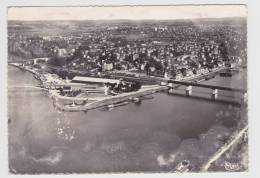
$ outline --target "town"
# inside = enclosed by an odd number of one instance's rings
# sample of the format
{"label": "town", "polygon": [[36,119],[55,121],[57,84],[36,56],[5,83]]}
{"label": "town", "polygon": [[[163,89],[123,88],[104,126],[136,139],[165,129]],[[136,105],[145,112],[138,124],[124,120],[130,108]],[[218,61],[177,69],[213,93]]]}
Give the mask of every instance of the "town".
{"label": "town", "polygon": [[[137,23],[129,21],[120,23],[116,21],[111,23],[87,25],[87,30],[77,33],[70,32],[70,34],[51,35],[32,33],[25,34],[15,33],[15,27],[10,26],[8,51],[9,49],[9,62],[17,62],[34,70],[37,74],[44,73],[48,74],[48,77],[56,75],[52,84],[66,84],[65,80],[74,82],[69,88],[58,86],[60,95],[69,97],[81,95],[81,97],[91,93],[93,97],[98,93],[114,95],[121,93],[140,90],[142,85],[154,85],[166,80],[181,80],[194,79],[204,75],[206,80],[212,71],[229,68],[235,65],[245,66],[247,53],[245,44],[246,26],[236,21],[243,21],[243,19],[236,19],[232,24],[222,21],[215,23],[211,23],[207,21],[200,21],[195,24],[189,21],[183,23],[177,22],[171,23],[167,21],[163,21],[156,25],[152,22]],[[92,83],[87,89],[74,83]],[[105,80],[97,82],[89,77],[100,78]],[[220,73],[224,75],[231,75],[230,71]],[[104,92],[101,85],[92,85],[96,83],[105,85]],[[70,22],[72,26],[77,26],[76,22]],[[61,22],[59,28],[67,25]],[[82,30],[83,26],[76,30]],[[50,22],[50,26],[55,25]],[[89,87],[96,88],[91,90]],[[48,84],[44,87],[50,87]],[[88,92],[81,92],[84,90]]]}
{"label": "town", "polygon": [[76,34],[44,35],[31,33],[23,35],[19,33],[13,33],[9,32],[9,43],[8,48],[10,56],[9,61],[15,61],[20,59],[41,58],[46,57],[50,58],[49,65],[63,68],[58,73],[62,77],[68,76],[70,79],[73,75],[64,71],[73,70],[81,71],[83,75],[92,74],[98,74],[104,72],[119,71],[129,73],[144,73],[147,75],[158,76],[162,77],[166,75],[173,78],[180,78],[201,72],[224,65],[224,63],[245,62],[247,53],[245,44],[246,26],[239,24],[230,24],[222,22],[212,24],[203,21],[198,24],[194,24],[189,21],[181,25],[172,24],[166,21],[155,25],[151,22],[137,24],[131,22],[123,22],[123,25],[115,24],[96,24],[96,27],[87,27],[88,30]]}

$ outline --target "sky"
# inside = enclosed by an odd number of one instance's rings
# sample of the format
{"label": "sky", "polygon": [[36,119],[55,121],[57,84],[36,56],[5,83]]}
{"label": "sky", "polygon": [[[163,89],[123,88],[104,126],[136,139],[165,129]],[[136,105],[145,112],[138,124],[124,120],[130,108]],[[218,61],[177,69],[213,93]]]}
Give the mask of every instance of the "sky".
{"label": "sky", "polygon": [[100,6],[78,7],[9,7],[8,12],[8,20],[113,20],[118,19],[141,20],[158,20],[183,19],[206,18],[240,17],[246,17],[247,13],[247,8],[243,5],[197,5],[195,6],[187,5],[185,6],[120,6],[108,7]]}

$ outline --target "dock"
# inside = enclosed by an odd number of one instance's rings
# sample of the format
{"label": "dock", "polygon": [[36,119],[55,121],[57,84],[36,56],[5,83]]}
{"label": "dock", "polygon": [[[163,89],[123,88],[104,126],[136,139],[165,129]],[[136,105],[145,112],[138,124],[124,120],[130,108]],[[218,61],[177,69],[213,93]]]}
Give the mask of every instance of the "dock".
{"label": "dock", "polygon": [[[77,112],[78,111],[85,111],[89,110],[94,109],[112,104],[127,101],[132,100],[132,98],[138,98],[153,94],[154,93],[165,90],[169,89],[168,88],[167,86],[154,85],[152,86],[146,86],[137,91],[133,92],[124,93],[113,96],[102,97],[82,98],[77,98],[77,101],[82,100],[80,101],[88,100],[88,102],[84,105],[69,106],[60,104],[58,101],[54,103],[56,108],[57,109],[63,111]],[[72,100],[70,101],[75,101],[75,97],[74,97],[70,99]],[[58,97],[57,100],[62,99]],[[68,99],[68,97],[65,98]]]}

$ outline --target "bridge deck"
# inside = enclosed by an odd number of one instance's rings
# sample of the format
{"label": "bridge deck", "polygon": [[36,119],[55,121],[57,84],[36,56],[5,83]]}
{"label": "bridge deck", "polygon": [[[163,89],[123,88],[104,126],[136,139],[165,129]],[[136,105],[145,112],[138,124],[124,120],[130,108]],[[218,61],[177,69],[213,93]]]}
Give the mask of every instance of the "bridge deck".
{"label": "bridge deck", "polygon": [[218,86],[212,85],[203,84],[191,82],[177,81],[171,80],[167,82],[177,84],[183,85],[190,86],[200,87],[213,89],[224,90],[229,91],[242,92],[242,93],[247,91],[244,89],[235,88],[229,87]]}

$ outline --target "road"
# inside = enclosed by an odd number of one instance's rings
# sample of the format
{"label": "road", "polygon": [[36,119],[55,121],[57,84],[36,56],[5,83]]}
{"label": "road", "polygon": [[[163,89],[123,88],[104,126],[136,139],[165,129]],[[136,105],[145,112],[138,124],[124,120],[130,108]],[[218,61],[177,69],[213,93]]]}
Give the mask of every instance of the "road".
{"label": "road", "polygon": [[[156,83],[165,82],[169,79],[166,79],[162,77],[153,76],[149,76],[138,74],[139,76],[137,77],[133,76],[129,76],[116,73],[113,73],[113,74],[105,72],[105,73],[101,74],[107,77],[109,76],[111,78],[122,78],[130,80],[134,80],[146,82],[151,82]],[[181,80],[182,81],[192,81],[196,79],[204,78],[211,75],[214,75],[226,69],[226,67],[221,67],[217,69],[206,74],[204,74],[193,76],[186,77]],[[59,70],[64,70],[64,68],[55,66],[56,67],[47,64],[46,66],[49,68]],[[70,69],[69,71],[76,73],[84,73],[83,71],[75,70]],[[134,72],[133,75],[135,74]]]}

